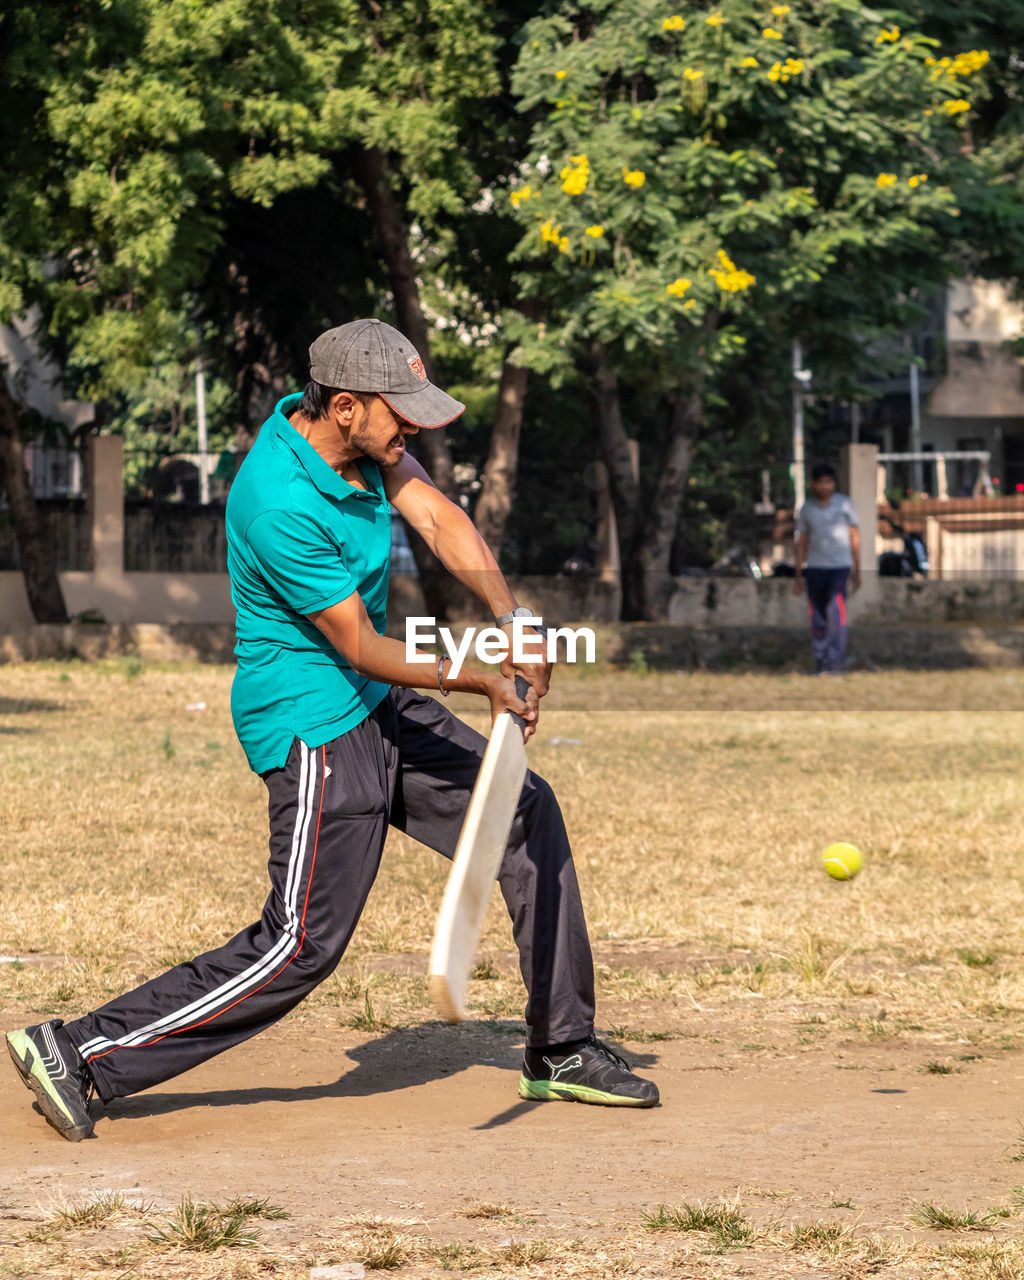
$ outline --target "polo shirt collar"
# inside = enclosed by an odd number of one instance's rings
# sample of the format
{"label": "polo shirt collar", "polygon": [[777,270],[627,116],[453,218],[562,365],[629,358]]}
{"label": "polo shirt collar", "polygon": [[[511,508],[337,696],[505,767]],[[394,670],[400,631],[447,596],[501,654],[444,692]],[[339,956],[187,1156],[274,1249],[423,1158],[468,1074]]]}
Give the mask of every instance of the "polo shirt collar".
{"label": "polo shirt collar", "polygon": [[268,424],[280,440],[291,449],[317,489],[327,496],[340,500],[354,497],[362,499],[369,498],[379,500],[382,495],[376,491],[372,481],[368,479],[369,489],[365,491],[355,488],[331,468],[315,448],[288,422],[288,415],[295,410],[302,397],[300,392],[283,397],[277,404]]}

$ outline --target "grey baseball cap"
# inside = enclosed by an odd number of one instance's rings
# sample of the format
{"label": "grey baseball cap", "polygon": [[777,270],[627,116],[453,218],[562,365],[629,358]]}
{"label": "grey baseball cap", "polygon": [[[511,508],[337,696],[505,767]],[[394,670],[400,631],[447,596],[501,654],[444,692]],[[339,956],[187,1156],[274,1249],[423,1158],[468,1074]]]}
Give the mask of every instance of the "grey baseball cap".
{"label": "grey baseball cap", "polygon": [[322,385],[348,391],[376,393],[402,418],[415,425],[426,428],[443,426],[457,418],[466,407],[428,381],[423,361],[409,340],[395,328],[377,319],[359,319],[326,331],[314,341],[309,350],[311,379]]}

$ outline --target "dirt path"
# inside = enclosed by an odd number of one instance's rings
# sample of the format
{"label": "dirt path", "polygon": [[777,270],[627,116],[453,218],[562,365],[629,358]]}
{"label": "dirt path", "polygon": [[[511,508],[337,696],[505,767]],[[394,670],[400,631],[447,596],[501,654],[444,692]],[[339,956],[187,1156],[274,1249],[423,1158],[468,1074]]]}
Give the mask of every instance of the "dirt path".
{"label": "dirt path", "polygon": [[750,1026],[716,1025],[716,1040],[680,1039],[643,1047],[633,1055],[662,1087],[663,1105],[654,1111],[624,1112],[570,1105],[519,1103],[514,1090],[520,1050],[515,1038],[478,1022],[453,1031],[434,1024],[371,1037],[295,1019],[170,1084],[113,1105],[89,1143],[65,1145],[42,1122],[12,1070],[0,1071],[0,1192],[7,1207],[37,1208],[58,1194],[73,1198],[117,1188],[170,1207],[186,1193],[218,1202],[237,1195],[267,1196],[293,1214],[286,1231],[293,1239],[330,1221],[366,1212],[416,1223],[427,1236],[498,1242],[510,1234],[503,1222],[469,1223],[464,1211],[483,1201],[511,1204],[530,1219],[531,1235],[612,1238],[639,1232],[644,1213],[659,1206],[741,1195],[747,1212],[807,1223],[824,1217],[859,1223],[867,1230],[907,1229],[912,1209],[926,1201],[981,1210],[1002,1203],[1024,1172],[1016,1162],[1024,1054],[1016,1050],[966,1063],[956,1075],[924,1074],[920,1044],[833,1041],[823,1044],[742,1045],[732,1032],[750,1035]]}

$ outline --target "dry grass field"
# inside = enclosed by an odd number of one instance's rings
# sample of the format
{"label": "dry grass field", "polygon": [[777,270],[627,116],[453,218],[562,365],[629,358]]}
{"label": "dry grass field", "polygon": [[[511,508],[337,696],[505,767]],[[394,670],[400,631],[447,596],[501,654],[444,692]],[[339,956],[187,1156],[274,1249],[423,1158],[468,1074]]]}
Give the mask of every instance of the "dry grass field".
{"label": "dry grass field", "polygon": [[[799,1091],[813,1075],[785,1084],[785,1063],[827,1074],[822,1088],[841,1093],[853,1070],[916,1072],[931,1089],[981,1087],[985,1068],[1007,1081],[1024,1071],[1023,814],[1024,672],[860,673],[841,679],[767,675],[563,670],[530,750],[533,766],[555,785],[572,836],[598,964],[599,1029],[642,1060],[662,1086],[667,1117],[674,1087],[654,1066],[715,1057],[744,1078]],[[549,1275],[953,1275],[1001,1280],[1024,1275],[1024,1250],[1015,1241],[1024,1213],[1024,1109],[1017,1084],[1004,1104],[1001,1160],[954,1206],[926,1198],[865,1206],[846,1193],[808,1199],[791,1167],[773,1185],[680,1181],[673,1201],[627,1164],[614,1170],[626,1200],[600,1190],[610,1208],[586,1230],[542,1219],[527,1189],[511,1203],[466,1200],[443,1229],[436,1214],[354,1213],[342,1204],[319,1233],[309,1225],[310,1204],[244,1197],[252,1183],[241,1177],[216,1208],[193,1199],[187,1159],[154,1206],[111,1191],[69,1195],[55,1169],[78,1148],[65,1147],[35,1118],[36,1150],[23,1156],[8,1144],[0,1174],[0,1276],[307,1276],[312,1265],[355,1263],[404,1276],[486,1273]],[[257,915],[264,896],[264,793],[232,736],[228,668],[143,666],[131,659],[90,666],[63,663],[0,668],[1,793],[0,1008],[9,1028],[41,1015],[71,1017],[170,965],[224,940]],[[345,1036],[356,1048],[418,1029],[440,1038],[426,995],[425,960],[447,863],[396,836],[350,951],[338,972],[282,1024],[279,1038]],[[522,991],[499,903],[493,905],[471,994],[480,1036],[491,1035],[503,1063],[521,1042]],[[821,849],[834,839],[858,844],[866,869],[853,883],[833,883],[820,868]],[[31,1104],[7,1070],[0,1132]],[[478,703],[453,697],[452,708],[483,729]],[[15,1173],[45,1165],[34,1200]],[[134,1119],[135,1143],[145,1143],[145,1119]]]}

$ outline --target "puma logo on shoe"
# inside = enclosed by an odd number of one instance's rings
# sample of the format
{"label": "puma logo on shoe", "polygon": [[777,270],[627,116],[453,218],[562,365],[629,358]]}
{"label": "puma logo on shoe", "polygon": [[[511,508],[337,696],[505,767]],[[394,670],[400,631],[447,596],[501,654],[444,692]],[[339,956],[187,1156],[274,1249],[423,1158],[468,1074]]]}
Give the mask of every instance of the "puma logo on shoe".
{"label": "puma logo on shoe", "polygon": [[47,1052],[40,1059],[44,1069],[53,1080],[64,1080],[68,1074],[66,1065],[53,1034],[53,1030],[50,1024],[42,1024],[40,1029]]}
{"label": "puma logo on shoe", "polygon": [[578,1053],[568,1058],[563,1062],[556,1066],[549,1058],[545,1057],[542,1060],[548,1067],[551,1072],[551,1079],[557,1081],[562,1074],[571,1070],[581,1068],[583,1064],[581,1056]]}

